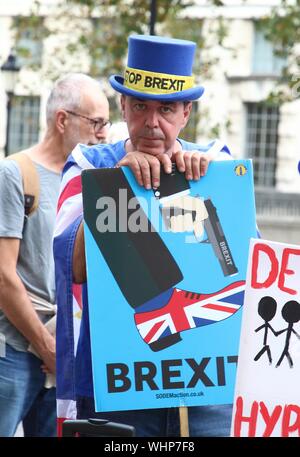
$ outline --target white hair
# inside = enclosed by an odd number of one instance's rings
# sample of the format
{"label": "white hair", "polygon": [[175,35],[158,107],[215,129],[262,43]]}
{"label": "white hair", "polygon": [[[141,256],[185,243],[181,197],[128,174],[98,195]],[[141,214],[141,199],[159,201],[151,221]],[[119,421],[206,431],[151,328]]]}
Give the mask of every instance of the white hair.
{"label": "white hair", "polygon": [[90,89],[93,84],[96,90],[102,92],[102,88],[100,83],[94,79],[82,73],[70,73],[60,78],[56,81],[47,101],[46,108],[46,117],[48,125],[55,119],[55,113],[60,109],[73,110],[80,109],[82,89],[89,87]]}

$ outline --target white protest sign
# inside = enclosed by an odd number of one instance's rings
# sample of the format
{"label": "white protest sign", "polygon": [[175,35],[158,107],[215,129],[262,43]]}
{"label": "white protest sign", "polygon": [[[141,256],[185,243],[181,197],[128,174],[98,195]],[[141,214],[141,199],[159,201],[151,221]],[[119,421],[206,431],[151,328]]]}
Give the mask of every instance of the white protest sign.
{"label": "white protest sign", "polygon": [[300,375],[300,246],[251,239],[250,246],[241,335],[231,436],[300,436],[300,391],[299,387]]}

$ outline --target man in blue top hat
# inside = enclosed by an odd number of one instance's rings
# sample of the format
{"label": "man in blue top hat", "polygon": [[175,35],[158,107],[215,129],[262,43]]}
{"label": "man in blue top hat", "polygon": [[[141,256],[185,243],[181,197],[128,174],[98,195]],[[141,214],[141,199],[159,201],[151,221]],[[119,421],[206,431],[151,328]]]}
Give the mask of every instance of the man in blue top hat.
{"label": "man in blue top hat", "polygon": [[[188,180],[197,180],[206,173],[210,160],[225,160],[229,158],[229,150],[218,140],[204,146],[188,142],[178,138],[180,131],[187,123],[192,109],[192,101],[200,98],[204,91],[204,87],[195,85],[192,70],[195,48],[195,42],[160,37],[135,35],[129,38],[128,63],[123,76],[110,76],[110,82],[113,88],[121,93],[121,110],[129,132],[129,139],[114,144],[88,147],[79,144],[70,156],[65,166],[59,203],[54,245],[58,311],[57,342],[57,389],[59,418],[82,418],[98,417],[135,426],[137,436],[180,436],[178,408],[95,413],[88,318],[88,305],[86,281],[80,176],[83,168],[105,168],[127,166],[131,168],[139,184],[148,189],[159,188],[161,166],[166,173],[171,173],[173,162]],[[229,436],[232,405],[188,407],[190,436]],[[76,325],[73,316],[82,298],[82,318],[79,335],[75,334]]]}

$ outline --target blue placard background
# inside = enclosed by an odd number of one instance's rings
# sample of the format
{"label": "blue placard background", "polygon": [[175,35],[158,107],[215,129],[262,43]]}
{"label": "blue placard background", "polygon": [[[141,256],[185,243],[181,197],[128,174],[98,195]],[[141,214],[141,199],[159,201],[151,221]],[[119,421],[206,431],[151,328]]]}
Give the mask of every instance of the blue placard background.
{"label": "blue placard background", "polygon": [[[232,403],[233,399],[236,370],[235,358],[238,352],[242,308],[228,319],[208,325],[181,332],[182,341],[161,351],[153,352],[140,336],[134,321],[134,311],[124,298],[91,233],[85,223],[85,237],[87,264],[90,327],[95,401],[97,411],[121,410]],[[207,175],[198,182],[191,182],[191,195],[198,195],[202,198],[211,198],[215,207],[239,273],[233,277],[225,277],[210,243],[186,243],[187,233],[160,232],[160,235],[181,269],[184,278],[176,287],[190,291],[207,294],[216,292],[236,281],[245,280],[248,255],[249,239],[256,236],[255,209],[252,168],[252,164],[250,160],[211,162]],[[107,364],[120,364],[128,366],[127,382],[130,387],[122,392],[109,393],[107,385]],[[147,209],[152,205],[159,205],[152,192],[143,189],[136,182],[130,170],[125,167],[124,172],[136,196],[141,198],[141,205],[150,219],[152,214]],[[150,388],[147,382],[142,383],[142,390],[137,391],[134,373],[134,365],[140,362],[150,362],[156,373],[154,378],[155,388]],[[169,380],[176,387],[163,389],[161,367],[163,361],[170,361]],[[186,359],[193,359],[199,366],[202,361],[202,373],[193,387],[187,387],[195,373]],[[121,264],[126,268],[131,259],[120,258]],[[161,221],[151,220],[156,229],[161,225]],[[242,174],[237,171],[241,165],[245,167],[246,173]],[[146,373],[148,368],[143,368],[142,373]],[[187,235],[192,238],[192,233]]]}

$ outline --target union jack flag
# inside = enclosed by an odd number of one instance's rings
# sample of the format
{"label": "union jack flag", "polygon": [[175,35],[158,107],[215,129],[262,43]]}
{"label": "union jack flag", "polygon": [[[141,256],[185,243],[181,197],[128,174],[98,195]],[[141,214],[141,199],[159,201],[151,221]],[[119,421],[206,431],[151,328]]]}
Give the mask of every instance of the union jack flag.
{"label": "union jack flag", "polygon": [[82,286],[72,282],[72,265],[73,245],[78,227],[82,219],[83,210],[82,203],[81,170],[95,167],[86,159],[79,144],[73,151],[64,170],[58,203],[56,225],[54,235],[54,251],[56,275],[56,283],[58,310],[57,315],[56,353],[57,365],[57,403],[58,435],[61,436],[62,426],[63,421],[67,419],[76,419],[77,415],[75,389],[75,360],[81,320],[82,298]]}
{"label": "union jack flag", "polygon": [[158,340],[183,331],[193,328],[213,324],[228,318],[238,311],[243,304],[245,281],[237,281],[214,293],[208,294],[198,294],[178,289],[174,289],[170,298],[167,304],[161,308],[135,314],[135,322],[139,332],[144,341],[150,345]]}
{"label": "union jack flag", "polygon": [[83,216],[81,173],[83,169],[93,169],[101,166],[104,155],[106,158],[105,163],[108,168],[115,165],[125,153],[123,142],[115,143],[114,148],[107,145],[88,147],[79,143],[69,156],[64,168],[59,197],[54,235],[54,250],[57,303],[56,356],[56,367],[58,435],[62,435],[62,424],[65,419],[77,419],[75,379],[75,360],[80,330],[82,305],[85,297],[83,294],[84,286],[73,283],[73,273],[72,264],[74,244],[78,228],[82,220]]}

